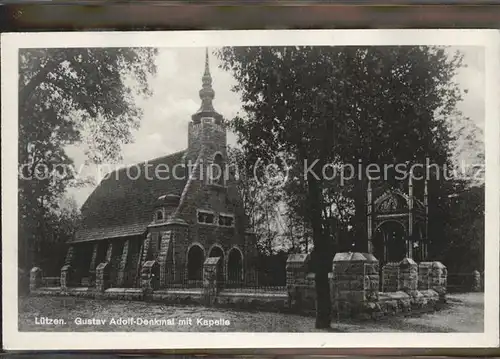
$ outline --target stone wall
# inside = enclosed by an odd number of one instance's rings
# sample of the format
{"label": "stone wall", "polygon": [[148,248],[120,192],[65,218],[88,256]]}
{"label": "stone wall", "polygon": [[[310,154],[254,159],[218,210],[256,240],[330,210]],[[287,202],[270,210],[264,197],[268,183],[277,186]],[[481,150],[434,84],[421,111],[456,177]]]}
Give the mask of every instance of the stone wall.
{"label": "stone wall", "polygon": [[445,297],[447,290],[447,269],[442,263],[438,261],[432,262],[423,262],[419,263],[418,268],[419,271],[418,276],[418,289],[421,291],[428,290],[432,290],[438,293],[440,301],[445,301]]}
{"label": "stone wall", "polygon": [[431,284],[431,288],[438,293],[441,302],[446,300],[445,296],[447,291],[447,270],[445,266],[439,261],[434,261],[432,267],[430,280]]}
{"label": "stone wall", "polygon": [[96,271],[96,291],[101,293],[108,289],[110,285],[110,275],[111,267],[109,263],[110,262],[102,262],[97,266]]}
{"label": "stone wall", "polygon": [[480,292],[482,289],[482,281],[481,274],[478,270],[474,270],[472,274],[472,291],[476,292]]}
{"label": "stone wall", "polygon": [[431,289],[431,282],[430,278],[432,269],[432,262],[420,262],[418,265],[418,289],[421,290],[426,290]]}
{"label": "stone wall", "polygon": [[398,290],[404,291],[409,294],[417,290],[418,282],[418,267],[416,262],[412,259],[408,258],[404,258],[399,264],[399,279]]}
{"label": "stone wall", "polygon": [[372,254],[360,253],[356,252],[354,253],[337,253],[333,259],[331,285],[331,291],[333,311],[342,316],[357,317],[375,309],[378,298],[379,275],[378,270],[378,261]]}
{"label": "stone wall", "polygon": [[303,312],[313,310],[315,309],[316,294],[315,289],[314,274],[309,272],[310,254],[292,254],[288,256],[286,264],[286,284],[288,295],[288,307],[297,312]]}
{"label": "stone wall", "polygon": [[110,284],[115,287],[119,285],[118,281],[119,277],[119,274],[125,241],[125,240],[120,238],[120,239],[113,240],[110,246],[110,256],[109,260],[110,270],[109,268],[110,276]]}
{"label": "stone wall", "polygon": [[221,257],[210,257],[205,259],[203,270],[203,296],[205,304],[212,305],[216,302],[217,296],[219,290],[218,283],[219,272]]}
{"label": "stone wall", "polygon": [[146,261],[143,265],[141,269],[141,287],[143,291],[147,294],[149,294],[153,291],[159,289],[160,285],[160,265],[155,261]]}
{"label": "stone wall", "polygon": [[35,267],[31,269],[30,274],[30,292],[34,291],[40,287],[41,287],[42,283],[42,271],[39,267]]}
{"label": "stone wall", "polygon": [[384,265],[382,269],[382,292],[397,292],[399,287],[399,280],[400,272],[399,263],[391,262]]}
{"label": "stone wall", "polygon": [[98,252],[99,246],[99,242],[93,244],[93,246],[89,268],[89,283],[87,283],[91,286],[95,285],[96,273],[96,268],[98,264],[97,261]]}
{"label": "stone wall", "polygon": [[65,290],[73,285],[73,269],[71,265],[64,265],[61,269],[61,281],[60,279],[61,285],[61,290]]}
{"label": "stone wall", "polygon": [[121,288],[124,284],[125,278],[125,274],[127,263],[129,256],[129,248],[130,240],[126,239],[123,245],[122,252],[119,258],[118,270],[117,281],[117,286]]}
{"label": "stone wall", "polygon": [[[306,254],[295,254],[288,257],[286,266],[287,276],[287,284],[286,291],[280,290],[256,291],[243,288],[233,289],[222,289],[217,280],[219,274],[221,257],[209,257],[204,261],[203,288],[165,289],[160,288],[160,264],[154,260],[145,262],[141,271],[141,288],[109,288],[109,262],[103,262],[98,266],[96,288],[71,288],[66,285],[71,272],[71,266],[64,266],[61,272],[61,290],[39,287],[41,270],[34,268],[32,272],[31,288],[34,295],[71,295],[95,298],[153,300],[171,304],[200,304],[215,306],[278,311],[287,311],[295,313],[314,314],[316,301],[315,276],[310,271],[310,256]],[[397,282],[389,285],[396,290],[389,292],[378,292],[379,280],[378,261],[373,255],[362,253],[338,253],[332,263],[332,271],[329,276],[333,312],[339,317],[378,318],[385,315],[412,313],[437,309],[444,300],[446,289],[446,268],[439,262],[424,262],[419,265],[412,260],[407,258],[384,269],[397,273]],[[63,278],[66,273],[68,277]]]}
{"label": "stone wall", "polygon": [[[174,281],[179,282],[184,280],[185,270],[186,270],[187,252],[188,247],[192,238],[190,238],[190,229],[185,221],[181,220],[180,222],[179,220],[168,227],[172,230],[172,239],[173,243],[172,250],[172,255],[170,258],[170,262],[165,265],[172,267],[174,272],[173,275]],[[167,256],[167,262],[169,259]]]}
{"label": "stone wall", "polygon": [[141,252],[143,241],[144,243],[143,237],[134,237],[129,239],[129,243],[128,252],[129,258],[127,262],[125,278],[125,287],[140,287],[139,279],[140,281],[140,269],[141,263],[139,263]]}
{"label": "stone wall", "polygon": [[[176,242],[174,257],[176,261],[175,267],[177,272],[185,271],[187,249],[193,243],[199,243],[204,248],[206,257],[210,256],[210,249],[215,245],[220,246],[224,251],[223,268],[227,266],[227,256],[230,249],[236,246],[243,250],[243,264],[248,263],[253,250],[249,251],[252,247],[245,248],[246,244],[245,227],[247,223],[239,194],[232,179],[228,179],[225,186],[208,184],[206,171],[210,164],[216,152],[221,152],[225,158],[226,152],[225,145],[217,141],[225,141],[225,131],[221,131],[220,134],[213,134],[209,128],[211,124],[207,124],[206,133],[211,133],[208,140],[203,141],[203,146],[198,147],[199,142],[194,141],[188,152],[188,157],[194,161],[200,156],[201,165],[192,171],[195,178],[189,179],[181,199],[176,218],[184,220],[188,225],[189,231],[179,236],[189,239]],[[197,209],[213,211],[215,224],[202,224],[197,222]],[[217,217],[220,213],[234,214],[234,227],[229,227],[218,226]]]}

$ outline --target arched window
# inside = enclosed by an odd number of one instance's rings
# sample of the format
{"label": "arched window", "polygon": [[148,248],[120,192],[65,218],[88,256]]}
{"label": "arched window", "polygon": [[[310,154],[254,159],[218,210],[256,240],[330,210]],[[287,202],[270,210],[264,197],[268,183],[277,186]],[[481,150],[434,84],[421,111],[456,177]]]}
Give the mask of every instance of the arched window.
{"label": "arched window", "polygon": [[212,166],[211,177],[211,181],[214,185],[215,184],[223,186],[225,181],[224,182],[225,176],[225,164],[222,155],[219,153],[215,155],[214,160]]}
{"label": "arched window", "polygon": [[398,262],[404,258],[408,254],[406,229],[401,222],[393,220],[386,220],[376,227],[373,240],[374,252],[375,257],[378,258],[381,263],[394,262]]}
{"label": "arched window", "polygon": [[163,220],[164,216],[163,217],[163,212],[162,210],[158,210],[155,215],[155,219],[156,221],[160,221]]}
{"label": "arched window", "polygon": [[228,257],[228,284],[237,286],[242,281],[243,267],[243,262],[242,255],[239,249],[234,248],[230,250]]}
{"label": "arched window", "polygon": [[202,280],[203,267],[204,261],[204,253],[201,247],[197,245],[194,245],[188,250],[187,263],[188,280]]}
{"label": "arched window", "polygon": [[224,281],[224,253],[221,247],[220,247],[216,245],[214,246],[213,246],[209,253],[209,257],[219,257],[220,259],[219,263],[218,274],[219,274],[217,279],[219,283],[223,283]]}

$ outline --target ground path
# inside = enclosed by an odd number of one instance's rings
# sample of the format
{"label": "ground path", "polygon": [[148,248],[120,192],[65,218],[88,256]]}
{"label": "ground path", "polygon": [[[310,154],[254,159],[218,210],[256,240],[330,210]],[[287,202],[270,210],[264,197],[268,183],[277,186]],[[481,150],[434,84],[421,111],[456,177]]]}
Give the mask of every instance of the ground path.
{"label": "ground path", "polygon": [[[243,312],[226,309],[189,306],[169,306],[156,303],[82,299],[71,297],[29,297],[19,299],[19,331],[26,331],[197,331],[266,332],[307,332],[314,331],[314,318],[281,313]],[[483,310],[484,293],[450,294],[448,305],[438,312],[411,317],[394,317],[377,321],[361,321],[333,320],[332,331],[339,332],[482,332],[484,319]],[[144,320],[165,319],[169,323],[157,324],[151,322],[146,325],[135,324],[125,325],[110,325],[111,318],[140,318]],[[64,325],[40,325],[35,322],[41,318],[64,319]],[[77,325],[75,318],[106,320],[104,324]],[[217,321],[222,325],[206,326],[208,322],[198,323],[198,318]],[[186,323],[191,317],[191,325]],[[183,323],[178,322],[183,319],[188,319]]]}

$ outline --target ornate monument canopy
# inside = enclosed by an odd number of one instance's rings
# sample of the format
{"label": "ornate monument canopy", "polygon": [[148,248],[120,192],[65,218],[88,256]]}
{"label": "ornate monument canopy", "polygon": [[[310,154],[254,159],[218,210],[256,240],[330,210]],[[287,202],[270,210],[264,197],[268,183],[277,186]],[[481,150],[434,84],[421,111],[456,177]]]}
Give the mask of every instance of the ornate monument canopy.
{"label": "ornate monument canopy", "polygon": [[371,253],[377,253],[382,262],[401,256],[411,258],[415,256],[421,259],[427,257],[427,229],[428,225],[427,192],[427,181],[424,185],[423,201],[414,196],[413,181],[409,179],[406,193],[402,187],[391,186],[387,183],[373,183],[369,181],[367,193],[367,214],[368,246]]}

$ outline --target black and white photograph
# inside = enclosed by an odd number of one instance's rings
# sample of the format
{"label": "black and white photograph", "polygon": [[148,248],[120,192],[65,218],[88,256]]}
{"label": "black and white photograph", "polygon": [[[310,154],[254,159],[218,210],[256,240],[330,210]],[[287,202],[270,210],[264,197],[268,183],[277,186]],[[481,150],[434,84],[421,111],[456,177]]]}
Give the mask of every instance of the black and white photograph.
{"label": "black and white photograph", "polygon": [[499,338],[499,182],[498,66],[500,38],[492,31],[440,30],[282,31],[2,34],[2,112],[3,292],[4,342],[7,348],[73,349],[135,348],[134,332],[151,332],[143,348],[211,347],[384,346],[497,346]]}

